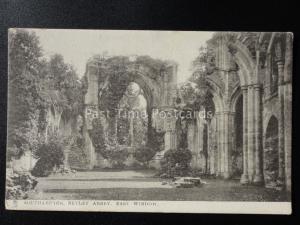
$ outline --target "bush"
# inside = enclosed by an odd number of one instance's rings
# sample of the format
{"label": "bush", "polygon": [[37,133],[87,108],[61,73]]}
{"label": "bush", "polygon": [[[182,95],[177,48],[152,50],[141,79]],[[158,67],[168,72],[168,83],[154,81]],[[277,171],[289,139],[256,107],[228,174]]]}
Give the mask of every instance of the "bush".
{"label": "bush", "polygon": [[144,164],[148,165],[150,160],[153,158],[156,153],[156,151],[155,150],[151,148],[146,146],[142,146],[142,147],[137,148],[133,155],[136,160]]}
{"label": "bush", "polygon": [[64,144],[65,140],[55,135],[48,138],[50,139],[46,142],[41,144],[37,150],[34,154],[34,156],[39,159],[38,160],[36,164],[31,173],[36,177],[40,177],[47,176],[53,171],[54,167],[57,167],[63,164],[64,156],[64,150],[63,152]]}
{"label": "bush", "polygon": [[127,148],[122,148],[119,146],[110,146],[108,150],[107,148],[106,154],[109,161],[111,162],[112,168],[121,169],[123,169],[125,166],[125,162],[129,155],[129,152]]}
{"label": "bush", "polygon": [[171,149],[166,152],[165,153],[163,158],[161,161],[161,174],[163,174],[165,178],[166,177],[173,178],[171,177],[180,176],[186,176],[190,174],[191,173],[191,169],[190,164],[192,158],[192,154],[190,150],[181,148],[177,148],[179,149]]}
{"label": "bush", "polygon": [[6,199],[24,199],[28,198],[28,192],[34,189],[38,183],[35,178],[34,178],[28,173],[22,172],[24,173],[11,172],[13,173],[7,173],[6,178]]}

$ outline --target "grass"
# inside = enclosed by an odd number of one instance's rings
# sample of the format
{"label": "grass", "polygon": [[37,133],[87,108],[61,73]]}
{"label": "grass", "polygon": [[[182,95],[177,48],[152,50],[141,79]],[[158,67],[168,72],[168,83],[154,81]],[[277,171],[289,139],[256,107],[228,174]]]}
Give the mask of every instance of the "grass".
{"label": "grass", "polygon": [[174,201],[178,200],[183,201],[253,201],[257,202],[264,201],[290,201],[290,195],[285,192],[276,191],[276,190],[253,186],[243,186],[236,182],[232,182],[216,180],[211,180],[210,183],[205,186],[198,188],[173,188],[169,189],[155,188],[110,188],[88,189],[55,189],[45,190],[41,197],[44,199],[53,199],[100,200],[165,200]]}

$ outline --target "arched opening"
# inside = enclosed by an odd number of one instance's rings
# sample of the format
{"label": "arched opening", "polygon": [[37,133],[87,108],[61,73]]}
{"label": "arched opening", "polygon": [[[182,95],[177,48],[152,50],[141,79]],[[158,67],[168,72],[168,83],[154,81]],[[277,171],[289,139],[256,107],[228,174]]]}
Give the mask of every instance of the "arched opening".
{"label": "arched opening", "polygon": [[187,131],[187,141],[188,149],[192,151],[193,156],[192,161],[192,167],[199,170],[203,174],[215,174],[215,162],[217,153],[216,144],[216,121],[214,117],[215,113],[215,104],[213,99],[214,97],[209,89],[203,97],[199,110],[198,114],[195,120],[190,120],[188,124]]}
{"label": "arched opening", "polygon": [[243,170],[243,99],[242,95],[240,95],[237,100],[234,111],[235,111],[234,120],[234,139],[233,143],[232,160],[232,177],[235,178],[239,179],[241,177]]}
{"label": "arched opening", "polygon": [[[108,75],[106,90],[101,92],[101,96],[99,95],[98,100],[99,118],[95,120],[97,124],[90,129],[90,133],[95,151],[95,167],[102,168],[115,168],[119,169],[126,168],[138,168],[146,166],[157,151],[160,151],[160,143],[163,138],[163,134],[158,134],[152,124],[152,113],[154,89],[143,74],[125,71],[124,73],[118,76],[114,75]],[[142,155],[148,157],[138,157]],[[139,154],[141,152],[146,154]]]}
{"label": "arched opening", "polygon": [[272,187],[276,186],[276,182],[278,175],[278,169],[279,164],[278,159],[278,121],[276,117],[272,116],[269,121],[266,131],[265,136],[264,158],[264,176],[266,187]]}
{"label": "arched opening", "polygon": [[147,140],[148,126],[147,101],[144,96],[144,92],[138,84],[134,82],[130,82],[125,92],[125,93],[120,101],[118,108],[119,113],[118,116],[118,121],[117,134],[118,144],[125,145],[136,148],[141,146],[146,145]]}

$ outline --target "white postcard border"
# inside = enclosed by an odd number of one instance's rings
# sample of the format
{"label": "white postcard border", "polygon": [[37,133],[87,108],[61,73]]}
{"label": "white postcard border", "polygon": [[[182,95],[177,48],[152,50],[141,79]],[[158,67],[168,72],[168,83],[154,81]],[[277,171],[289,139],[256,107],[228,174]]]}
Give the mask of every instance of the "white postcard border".
{"label": "white postcard border", "polygon": [[125,201],[117,200],[119,201],[105,200],[6,200],[6,209],[13,210],[17,210],[58,211],[82,211],[105,212],[148,212],[171,213],[228,213],[232,214],[236,213],[241,214],[277,214],[288,215],[292,213],[292,209],[291,202],[236,202],[214,201],[139,201],[141,200],[133,201]]}

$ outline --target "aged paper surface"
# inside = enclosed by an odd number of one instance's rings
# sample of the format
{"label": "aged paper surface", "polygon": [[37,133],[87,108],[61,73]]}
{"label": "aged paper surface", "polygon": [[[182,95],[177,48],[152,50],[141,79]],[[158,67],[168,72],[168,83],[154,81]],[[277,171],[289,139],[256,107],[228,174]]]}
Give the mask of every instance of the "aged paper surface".
{"label": "aged paper surface", "polygon": [[197,213],[288,214],[292,213],[291,204],[291,143],[293,34],[280,32],[213,32],[106,30],[30,29],[13,28],[8,30],[9,35],[7,156],[6,181],[6,209],[18,210],[99,211],[131,212]]}

